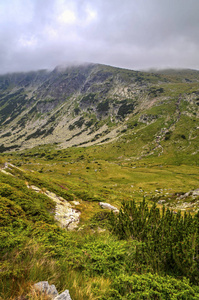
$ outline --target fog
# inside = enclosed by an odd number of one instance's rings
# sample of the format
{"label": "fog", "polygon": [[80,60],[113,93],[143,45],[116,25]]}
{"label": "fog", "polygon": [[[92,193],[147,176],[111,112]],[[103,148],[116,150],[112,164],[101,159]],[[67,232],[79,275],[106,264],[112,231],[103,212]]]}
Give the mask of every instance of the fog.
{"label": "fog", "polygon": [[0,73],[35,70],[44,68],[51,69],[58,65],[88,62],[99,63],[136,70],[154,68],[186,68],[199,69],[199,40],[198,36],[199,22],[199,0],[169,0],[165,1],[155,0],[108,0],[29,0],[0,0],[0,43],[1,47],[0,56]]}

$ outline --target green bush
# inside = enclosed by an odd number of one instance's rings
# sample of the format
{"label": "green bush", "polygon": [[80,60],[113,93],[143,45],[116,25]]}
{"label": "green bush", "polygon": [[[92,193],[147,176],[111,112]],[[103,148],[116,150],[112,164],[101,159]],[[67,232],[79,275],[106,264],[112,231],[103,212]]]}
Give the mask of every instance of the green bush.
{"label": "green bush", "polygon": [[137,207],[134,201],[124,202],[118,215],[113,215],[112,220],[112,225],[114,233],[121,239],[133,239],[142,242],[140,247],[137,248],[136,261],[145,269],[152,268],[153,272],[164,272],[187,277],[193,282],[198,283],[199,279],[198,273],[199,263],[198,256],[199,258],[199,231],[199,213],[192,217],[190,214],[184,213],[183,217],[179,211],[176,215],[170,210],[163,207],[162,211],[154,204],[150,209],[147,204],[144,199]]}
{"label": "green bush", "polygon": [[165,277],[154,274],[149,273],[141,275],[134,274],[130,276],[122,275],[118,276],[113,282],[112,286],[112,290],[109,294],[107,298],[108,299],[136,300],[143,299],[147,300],[151,299],[160,300],[195,300],[199,299],[199,288],[195,286],[191,286],[188,280],[184,278],[183,280],[178,280],[169,276],[165,276]]}

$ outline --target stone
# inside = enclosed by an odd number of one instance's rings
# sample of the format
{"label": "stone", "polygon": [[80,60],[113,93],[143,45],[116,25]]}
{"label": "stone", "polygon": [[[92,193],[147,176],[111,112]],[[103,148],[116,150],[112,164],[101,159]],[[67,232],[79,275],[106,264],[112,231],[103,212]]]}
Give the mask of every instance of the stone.
{"label": "stone", "polygon": [[56,285],[49,285],[48,281],[42,281],[35,284],[34,285],[35,290],[36,290],[43,294],[47,295],[52,298],[50,299],[57,300],[72,300],[69,293],[69,290],[66,290],[59,295],[55,286]]}
{"label": "stone", "polygon": [[102,208],[111,210],[115,212],[119,212],[119,210],[115,207],[111,205],[108,203],[103,202],[99,202],[99,204]]}
{"label": "stone", "polygon": [[40,282],[39,282],[35,284],[34,283],[34,288],[40,292],[41,293],[45,293],[47,295],[52,297],[53,300],[54,298],[54,297],[58,296],[58,293],[56,288],[55,285],[49,285],[48,281],[42,281]]}
{"label": "stone", "polygon": [[97,232],[100,233],[107,231],[105,230],[107,229],[103,229],[99,227],[98,226]]}
{"label": "stone", "polygon": [[182,195],[178,198],[176,198],[180,200],[188,197],[191,195],[191,192],[188,192]]}
{"label": "stone", "polygon": [[144,114],[140,116],[139,121],[139,122],[147,124],[149,124],[153,122],[157,119],[157,117],[159,116],[155,115]]}
{"label": "stone", "polygon": [[166,200],[160,200],[159,199],[158,204],[162,204],[166,202]]}
{"label": "stone", "polygon": [[[27,183],[27,187],[32,189],[36,192],[40,192],[44,194],[54,201],[55,202],[56,202],[55,214],[55,218],[59,223],[60,227],[65,228],[69,230],[73,230],[77,228],[79,223],[80,219],[81,212],[75,209],[73,209],[71,204],[63,198],[58,196],[54,193],[47,190],[44,190],[32,185],[30,187]],[[81,203],[73,201],[76,202],[72,204],[78,205]]]}
{"label": "stone", "polygon": [[41,189],[33,185],[31,185],[30,188],[34,190],[34,191],[39,193],[40,191],[41,193]]}
{"label": "stone", "polygon": [[75,200],[71,202],[75,205],[80,205],[80,202],[79,201],[75,201]]}
{"label": "stone", "polygon": [[56,300],[72,300],[69,293],[69,290],[65,290],[65,291],[53,299]]}
{"label": "stone", "polygon": [[199,189],[197,189],[193,191],[192,194],[194,196],[199,196]]}
{"label": "stone", "polygon": [[177,198],[177,199],[181,200],[186,198],[190,196],[194,196],[195,197],[199,196],[199,189],[194,189],[196,190],[192,190],[184,194]]}

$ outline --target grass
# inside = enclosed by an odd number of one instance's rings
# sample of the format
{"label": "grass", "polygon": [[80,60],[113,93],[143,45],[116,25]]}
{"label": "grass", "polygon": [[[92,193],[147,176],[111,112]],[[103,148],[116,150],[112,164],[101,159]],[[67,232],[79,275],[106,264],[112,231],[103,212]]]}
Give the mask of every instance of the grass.
{"label": "grass", "polygon": [[[130,142],[128,146],[115,143],[112,147],[112,157],[109,152],[112,146],[108,144],[97,147],[77,148],[58,150],[46,146],[22,153],[4,154],[1,159],[1,166],[7,160],[20,167],[8,170],[13,176],[6,175],[1,173],[0,193],[7,206],[2,206],[1,214],[4,218],[1,229],[1,261],[0,286],[2,299],[14,299],[23,295],[28,295],[29,299],[46,299],[40,295],[36,295],[32,287],[34,283],[43,280],[48,280],[50,284],[54,284],[60,293],[68,288],[73,300],[86,299],[112,299],[111,292],[116,297],[116,282],[128,280],[131,282],[133,274],[138,274],[137,279],[139,283],[139,265],[133,265],[136,246],[137,241],[120,241],[111,233],[108,224],[109,214],[99,206],[99,201],[104,201],[120,208],[122,201],[134,199],[138,204],[144,197],[150,206],[160,199],[165,199],[169,206],[175,206],[177,195],[198,188],[198,181],[199,167],[191,159],[187,160],[187,164],[167,163],[172,161],[171,152],[167,155],[146,157],[136,160],[130,156],[132,150]],[[53,203],[42,195],[36,194],[25,186],[27,182],[52,191],[58,195],[80,203],[77,207],[81,212],[81,220],[78,231],[68,232],[59,228],[49,213],[53,211]],[[126,266],[130,260],[132,263],[128,270]],[[39,207],[36,211],[35,206]]]}
{"label": "grass", "polygon": [[[99,206],[101,200],[120,208],[123,201],[134,200],[138,204],[144,197],[150,207],[162,199],[166,201],[166,205],[175,210],[178,196],[187,192],[198,188],[199,168],[198,137],[198,123],[196,106],[192,100],[192,92],[198,89],[198,82],[193,82],[188,85],[183,84],[180,72],[179,78],[166,74],[162,75],[162,83],[158,83],[158,77],[143,72],[139,77],[135,71],[134,76],[139,81],[148,80],[158,87],[165,89],[155,99],[155,104],[150,107],[151,98],[146,101],[146,108],[123,121],[124,129],[121,136],[113,142],[90,147],[75,147],[64,149],[56,149],[57,145],[45,145],[22,151],[2,154],[0,160],[1,168],[7,160],[20,168],[11,167],[7,170],[12,176],[0,173],[0,215],[1,219],[0,244],[1,251],[0,258],[0,299],[16,299],[25,295],[32,299],[43,300],[44,296],[36,294],[32,287],[34,283],[43,280],[48,280],[50,284],[55,284],[59,292],[69,289],[73,300],[84,299],[127,299],[128,295],[127,290],[133,290],[135,282],[137,291],[145,292],[139,286],[147,282],[148,299],[150,299],[150,285],[154,279],[163,291],[167,292],[167,283],[173,282],[183,290],[187,289],[189,295],[195,295],[198,287],[193,287],[191,283],[184,284],[182,278],[169,278],[164,274],[149,274],[150,266],[136,264],[135,253],[139,242],[135,240],[121,241],[112,232],[109,222],[111,217],[110,213]],[[55,204],[45,196],[27,189],[27,183],[53,192],[69,201],[77,200],[79,204],[76,208],[81,211],[81,217],[79,229],[73,232],[60,229],[54,220],[53,216]],[[198,209],[198,199],[188,198],[184,201],[195,203],[194,209],[184,208],[194,214]],[[150,119],[147,124],[140,121],[141,114],[158,116]],[[130,80],[128,71],[121,73],[121,78]],[[105,124],[107,120],[101,120],[96,126]],[[182,100],[178,102],[180,93]],[[168,84],[168,79],[173,82]]]}
{"label": "grass", "polygon": [[[105,148],[111,147],[107,145],[96,151],[92,148],[75,148],[73,153],[69,150],[58,151],[53,160],[48,160],[45,156],[42,158],[37,158],[35,164],[35,157],[30,157],[22,162],[23,157],[17,155],[14,158],[15,162],[22,164],[21,168],[26,171],[24,179],[31,183],[51,190],[63,197],[70,195],[70,199],[80,200],[79,208],[82,213],[81,219],[82,223],[87,220],[93,215],[100,210],[98,202],[103,201],[107,202],[119,208],[123,200],[134,199],[139,202],[145,196],[148,201],[151,201],[157,194],[156,190],[161,188],[164,192],[158,196],[162,196],[167,193],[171,195],[182,193],[198,188],[198,174],[199,168],[198,166],[182,164],[167,164],[167,161],[173,158],[164,157],[156,157],[146,158],[136,161],[132,159],[125,159],[121,158],[114,160],[107,160],[102,158]],[[180,154],[176,158],[174,152],[173,159],[180,159]]]}

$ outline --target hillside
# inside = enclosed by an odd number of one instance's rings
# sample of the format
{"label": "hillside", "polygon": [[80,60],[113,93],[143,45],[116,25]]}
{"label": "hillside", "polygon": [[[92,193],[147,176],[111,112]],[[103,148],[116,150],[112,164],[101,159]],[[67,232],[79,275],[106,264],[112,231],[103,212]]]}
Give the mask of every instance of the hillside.
{"label": "hillside", "polygon": [[67,68],[58,67],[54,70],[1,75],[0,82],[0,245],[0,300],[49,300],[48,296],[37,293],[34,288],[34,284],[41,281],[48,281],[51,285],[55,285],[59,293],[69,289],[72,300],[166,299],[170,300],[189,299],[195,300],[199,298],[199,184],[199,72],[192,70],[168,70],[145,72],[126,70],[102,65],[86,64]]}
{"label": "hillside", "polygon": [[[90,299],[143,299],[147,295],[148,299],[198,299],[198,240],[198,216],[199,202],[198,179],[199,170],[197,166],[182,165],[178,166],[149,162],[144,159],[134,162],[125,159],[107,160],[103,158],[103,152],[97,152],[97,147],[85,148],[71,148],[64,150],[51,150],[46,147],[47,155],[43,155],[45,149],[33,149],[29,152],[4,154],[1,159],[0,186],[0,263],[1,267],[0,278],[0,299],[47,300],[45,296],[37,295],[33,287],[36,282],[48,280],[50,284],[54,284],[60,293],[68,288],[73,300]],[[121,210],[115,216],[107,209],[103,209],[99,203],[108,203]],[[74,211],[80,218],[79,224],[74,219]],[[76,222],[77,226],[71,227],[72,222]]]}
{"label": "hillside", "polygon": [[0,135],[1,151],[20,150],[34,147],[38,145],[55,144],[60,148],[65,148],[73,146],[89,146],[95,144],[101,144],[109,142],[130,143],[129,147],[132,147],[132,156],[147,156],[155,153],[159,155],[176,150],[196,156],[197,152],[199,125],[198,121],[199,111],[199,71],[185,70],[177,71],[171,70],[148,73],[115,68],[102,65],[86,64],[79,66],[64,68],[57,68],[51,72],[45,71],[4,75],[0,76]]}

